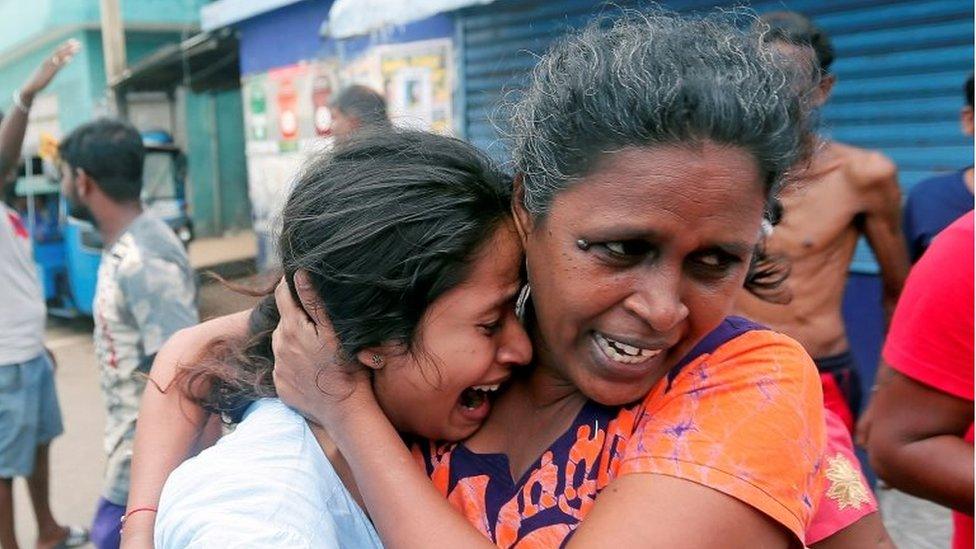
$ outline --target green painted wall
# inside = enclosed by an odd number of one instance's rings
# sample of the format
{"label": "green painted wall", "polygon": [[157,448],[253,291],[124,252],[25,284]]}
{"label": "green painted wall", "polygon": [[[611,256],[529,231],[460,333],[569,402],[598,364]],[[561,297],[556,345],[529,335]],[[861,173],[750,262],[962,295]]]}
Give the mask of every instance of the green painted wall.
{"label": "green painted wall", "polygon": [[243,114],[242,95],[239,90],[228,90],[215,95],[215,99],[217,110],[218,136],[220,179],[220,198],[224,230],[246,228],[251,227],[251,214],[247,183],[247,173],[245,155],[245,134]]}
{"label": "green painted wall", "polygon": [[191,215],[198,235],[205,236],[219,234],[229,230],[251,227],[250,206],[247,191],[247,179],[244,149],[244,133],[241,95],[239,90],[230,90],[214,94],[187,94],[185,104],[188,167],[189,179],[187,193],[191,207]]}
{"label": "green painted wall", "polygon": [[[51,51],[62,41],[73,37],[82,43],[82,49],[72,63],[63,69],[44,93],[57,96],[60,128],[62,135],[105,111],[105,93],[106,81],[101,34],[97,27],[99,20],[99,2],[95,0],[31,0],[29,9],[21,2],[0,2],[0,110],[8,110],[11,104],[11,95]],[[186,94],[185,113],[189,183],[187,194],[198,236],[208,236],[251,226],[247,184],[242,107],[239,89],[214,94]],[[176,43],[192,34],[199,19],[199,10],[208,0],[121,0],[123,18],[128,28],[126,32],[127,61],[130,65],[168,43]]]}
{"label": "green painted wall", "polygon": [[[62,133],[66,133],[78,125],[91,119],[98,111],[98,106],[103,106],[106,82],[103,51],[100,32],[96,30],[78,30],[72,33],[53,35],[36,43],[33,48],[22,55],[4,60],[0,57],[0,109],[5,110],[9,108],[13,91],[21,86],[40,63],[59,43],[70,38],[78,39],[82,44],[82,49],[73,61],[60,72],[44,93],[57,95],[59,107],[59,122]],[[182,36],[175,33],[127,32],[126,37],[129,64],[133,63],[165,44],[178,42]]]}
{"label": "green painted wall", "polygon": [[[12,1],[0,2],[0,108],[9,107],[11,92],[22,83],[39,63],[59,43],[69,38],[75,38],[82,42],[83,48],[76,59],[60,73],[47,92],[58,95],[61,131],[66,131],[91,118],[104,97],[105,85],[104,59],[99,28],[100,10],[98,0],[30,0],[30,2]],[[123,20],[127,27],[126,44],[128,64],[133,63],[164,44],[177,42],[194,31],[199,22],[199,10],[208,0],[120,0]]]}
{"label": "green painted wall", "polygon": [[[102,62],[101,49],[93,51],[89,44],[91,33],[80,31],[63,38],[75,38],[83,44],[83,49],[71,63],[62,70],[43,94],[54,94],[58,97],[59,121],[63,131],[91,118],[94,106],[91,73],[91,63]],[[20,87],[55,46],[57,42],[53,41],[0,67],[0,109],[7,111],[12,103],[11,97],[14,90]]]}
{"label": "green painted wall", "polygon": [[212,97],[208,94],[198,94],[186,93],[185,110],[188,172],[187,195],[190,206],[190,212],[197,234],[201,236],[213,235],[218,231],[218,225],[215,221],[213,182],[216,169],[213,142],[215,130],[211,122],[215,112]]}
{"label": "green painted wall", "polygon": [[[177,43],[181,41],[181,34],[169,32],[126,32],[126,42],[127,64],[132,65],[153,52],[165,44]],[[84,51],[88,51],[88,75],[91,86],[92,101],[97,104],[103,100],[106,86],[106,75],[100,31],[86,31],[87,41],[84,46]],[[0,69],[0,77],[2,77],[2,69]]]}
{"label": "green painted wall", "polygon": [[[12,46],[37,37],[41,33],[55,31],[60,28],[87,24],[92,25],[97,24],[100,19],[99,0],[29,0],[0,2],[0,52],[5,51]],[[198,25],[200,8],[208,2],[207,0],[120,0],[123,21],[129,25],[143,24],[158,25],[162,24],[179,25]]]}

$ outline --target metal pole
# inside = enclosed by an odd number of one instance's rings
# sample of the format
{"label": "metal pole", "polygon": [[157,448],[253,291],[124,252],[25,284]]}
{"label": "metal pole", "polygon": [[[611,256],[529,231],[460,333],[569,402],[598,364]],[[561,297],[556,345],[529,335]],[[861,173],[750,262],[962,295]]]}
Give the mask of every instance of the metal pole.
{"label": "metal pole", "polygon": [[220,187],[220,177],[221,179],[218,127],[219,122],[216,95],[212,92],[207,94],[209,107],[210,121],[211,128],[209,133],[211,154],[211,190],[213,202],[213,210],[214,232],[218,235],[222,235],[224,230],[222,197]]}
{"label": "metal pole", "polygon": [[114,106],[118,116],[125,118],[127,114],[124,93],[117,93],[113,86],[122,76],[126,66],[126,52],[124,31],[119,6],[120,0],[100,0],[102,42],[107,84],[106,90],[110,105]]}

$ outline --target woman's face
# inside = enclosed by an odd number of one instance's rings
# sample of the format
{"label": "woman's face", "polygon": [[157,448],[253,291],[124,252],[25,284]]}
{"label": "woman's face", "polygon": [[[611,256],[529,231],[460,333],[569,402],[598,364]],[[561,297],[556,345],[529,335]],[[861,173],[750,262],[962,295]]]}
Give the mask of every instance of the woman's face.
{"label": "woman's face", "polygon": [[641,399],[703,336],[716,327],[731,310],[734,297],[742,287],[759,234],[764,202],[763,188],[754,158],[742,149],[706,143],[695,145],[624,149],[604,156],[590,173],[554,197],[548,215],[535,220],[518,207],[520,223],[525,230],[525,244],[539,337],[535,342],[538,364],[568,388],[606,405],[620,405]]}
{"label": "woman's face", "polygon": [[429,306],[418,328],[417,342],[412,353],[394,349],[383,355],[386,365],[375,372],[374,387],[379,404],[398,430],[436,440],[459,440],[469,437],[481,426],[491,410],[491,397],[511,375],[513,367],[528,364],[531,358],[531,343],[514,313],[514,303],[520,284],[521,247],[512,224],[506,223],[488,241],[470,266],[470,274],[464,282],[444,294]]}

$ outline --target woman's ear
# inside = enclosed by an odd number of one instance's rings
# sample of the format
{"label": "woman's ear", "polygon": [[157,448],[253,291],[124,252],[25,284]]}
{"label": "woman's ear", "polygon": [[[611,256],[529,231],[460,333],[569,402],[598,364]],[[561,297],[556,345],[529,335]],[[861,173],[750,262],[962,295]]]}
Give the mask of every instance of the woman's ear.
{"label": "woman's ear", "polygon": [[520,173],[515,176],[513,183],[513,194],[511,206],[512,214],[521,243],[524,247],[527,241],[528,235],[532,232],[534,225],[531,214],[525,209],[524,202],[524,193],[523,174]]}

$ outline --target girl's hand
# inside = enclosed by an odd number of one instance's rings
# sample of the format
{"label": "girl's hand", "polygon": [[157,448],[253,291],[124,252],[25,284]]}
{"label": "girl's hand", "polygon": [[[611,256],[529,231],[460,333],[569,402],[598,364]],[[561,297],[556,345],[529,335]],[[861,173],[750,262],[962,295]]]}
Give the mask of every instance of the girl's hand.
{"label": "girl's hand", "polygon": [[359,409],[373,398],[372,388],[365,368],[357,364],[352,364],[340,358],[340,346],[321,300],[315,294],[306,272],[298,271],[294,278],[296,290],[303,304],[297,304],[284,278],[275,290],[275,297],[281,320],[272,335],[272,347],[275,359],[273,378],[279,398],[308,418],[326,428],[341,426],[343,417]]}

